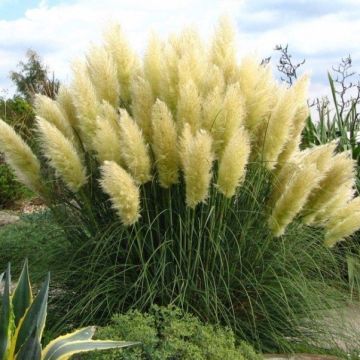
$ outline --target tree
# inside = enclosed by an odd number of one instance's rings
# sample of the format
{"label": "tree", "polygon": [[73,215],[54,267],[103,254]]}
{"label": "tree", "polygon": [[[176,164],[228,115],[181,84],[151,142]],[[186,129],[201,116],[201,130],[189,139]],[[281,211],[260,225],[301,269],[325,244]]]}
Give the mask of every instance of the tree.
{"label": "tree", "polygon": [[29,49],[26,54],[26,61],[20,61],[18,65],[19,71],[11,71],[10,76],[11,80],[15,83],[18,94],[26,99],[27,101],[32,102],[35,94],[40,93],[48,96],[52,98],[56,96],[59,86],[59,80],[55,78],[54,74],[49,75],[48,67],[42,63],[40,56],[33,50]]}

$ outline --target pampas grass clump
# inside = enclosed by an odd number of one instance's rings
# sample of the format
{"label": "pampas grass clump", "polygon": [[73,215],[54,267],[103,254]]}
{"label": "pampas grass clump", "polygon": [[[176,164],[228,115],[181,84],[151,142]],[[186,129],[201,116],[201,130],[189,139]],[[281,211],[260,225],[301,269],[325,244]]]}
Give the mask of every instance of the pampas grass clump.
{"label": "pampas grass clump", "polygon": [[[39,193],[66,227],[79,259],[90,258],[88,270],[81,273],[88,296],[78,303],[98,314],[102,305],[93,305],[100,295],[108,294],[106,308],[121,310],[130,306],[145,307],[154,302],[173,302],[199,313],[204,318],[225,322],[256,341],[271,328],[271,337],[293,328],[294,318],[287,312],[267,308],[261,301],[272,292],[262,280],[267,279],[279,292],[287,285],[284,308],[294,309],[293,314],[309,315],[309,307],[305,308],[298,299],[310,303],[304,294],[314,294],[298,287],[316,273],[313,267],[323,263],[321,253],[329,251],[324,247],[313,249],[319,238],[329,247],[346,238],[360,227],[358,199],[354,199],[355,164],[346,154],[335,154],[333,145],[320,146],[306,151],[300,150],[301,133],[308,115],[307,96],[308,79],[305,75],[290,89],[276,82],[268,65],[261,65],[254,56],[237,61],[234,32],[227,20],[221,19],[211,44],[205,44],[194,29],[188,29],[163,41],[153,33],[142,59],[132,50],[118,25],[105,32],[104,45],[92,46],[83,61],[74,62],[72,83],[60,87],[56,101],[39,95],[36,100],[37,121],[36,134],[40,151],[36,156],[20,137],[1,120],[0,125],[0,149],[23,183]],[[258,311],[243,330],[236,313],[248,314]],[[91,276],[109,270],[109,284],[93,284],[107,276]],[[273,329],[272,310],[282,328]],[[277,262],[286,254],[292,262]],[[275,307],[279,302],[270,297],[268,304]],[[254,324],[255,318],[263,324],[260,331]],[[313,259],[310,263],[297,267],[305,259]],[[325,281],[319,265],[319,281]]]}

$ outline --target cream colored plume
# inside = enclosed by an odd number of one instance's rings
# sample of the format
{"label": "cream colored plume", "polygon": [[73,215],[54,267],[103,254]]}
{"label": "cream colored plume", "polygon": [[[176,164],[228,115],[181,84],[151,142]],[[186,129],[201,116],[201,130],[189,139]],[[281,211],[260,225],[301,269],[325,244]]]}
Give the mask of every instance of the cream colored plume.
{"label": "cream colored plume", "polygon": [[56,97],[56,101],[60,109],[70,124],[73,128],[77,128],[77,118],[76,109],[73,102],[73,98],[70,89],[64,85],[60,85],[58,93]]}
{"label": "cream colored plume", "polygon": [[248,130],[254,133],[259,126],[262,125],[265,119],[269,115],[274,98],[274,80],[272,79],[271,68],[270,66],[261,66],[258,60],[254,57],[245,57],[242,61],[239,68],[238,80],[240,84],[240,86],[245,102],[247,113],[245,124]]}
{"label": "cream colored plume", "polygon": [[294,218],[298,215],[304,206],[311,192],[318,184],[321,179],[321,172],[317,169],[316,164],[312,164],[306,165],[302,164],[295,172],[286,186],[285,190],[275,204],[269,219],[269,227],[275,236],[279,236],[283,235],[288,224],[290,224]]}
{"label": "cream colored plume", "polygon": [[30,148],[19,135],[17,135],[14,129],[2,120],[0,118],[0,152],[4,152],[6,161],[14,171],[18,180],[33,191],[41,194],[42,184],[41,186],[40,163]]}
{"label": "cream colored plume", "polygon": [[166,188],[178,182],[179,162],[179,158],[177,140],[177,130],[171,114],[165,103],[160,100],[157,100],[152,109],[152,129],[153,133],[152,142],[152,147],[155,157],[155,162],[158,173],[160,185],[165,188]]}
{"label": "cream colored plume", "polygon": [[211,90],[203,100],[202,103],[201,124],[201,127],[209,132],[214,131],[214,127],[216,122],[221,122],[220,118],[223,117],[223,104],[224,96],[222,92],[221,88],[216,86]]}
{"label": "cream colored plume", "polygon": [[219,94],[223,94],[225,87],[225,81],[224,76],[220,68],[217,66],[213,64],[208,64],[206,68],[206,70],[201,91],[203,97],[206,98],[209,94],[213,93],[215,89]]}
{"label": "cream colored plume", "polygon": [[77,62],[73,64],[73,74],[74,76],[71,91],[73,98],[73,102],[77,112],[78,120],[78,128],[80,131],[80,137],[88,149],[91,148],[92,142],[92,138],[96,131],[96,120],[98,113],[100,104],[97,97],[96,91],[92,82],[91,81],[85,64]]}
{"label": "cream colored plume", "polygon": [[[97,117],[97,129],[95,135],[93,139],[93,149],[97,152],[97,156],[100,162],[104,162],[106,160],[113,161],[121,165],[123,164],[122,160],[121,151],[122,151],[120,141],[119,130],[120,126],[115,124],[112,116],[107,115],[109,108],[105,104],[103,113]],[[108,104],[110,107],[112,105]]]}
{"label": "cream colored plume", "polygon": [[330,247],[334,246],[337,242],[341,241],[352,234],[356,231],[360,229],[360,198],[355,198],[350,202],[342,209],[339,212],[326,227],[325,240],[325,245]]}
{"label": "cream colored plume", "polygon": [[222,152],[232,136],[243,123],[245,115],[245,108],[239,85],[237,82],[228,86],[220,108],[220,111],[213,122],[210,132],[213,137],[214,141],[213,145],[216,156],[221,156]]}
{"label": "cream colored plume", "polygon": [[228,18],[224,17],[220,19],[220,20],[216,29],[214,38],[211,46],[210,53],[211,61],[221,69],[222,69],[226,83],[228,84],[234,81],[236,77],[238,69],[236,55],[235,36],[235,32],[233,27]]}
{"label": "cream colored plume", "polygon": [[114,162],[110,161],[105,161],[101,168],[101,177],[100,184],[105,193],[109,195],[113,207],[117,212],[123,224],[127,226],[134,224],[139,219],[140,205],[140,195],[139,190],[130,174],[129,174],[121,167]]}
{"label": "cream colored plume", "polygon": [[190,125],[186,124],[184,128],[181,143],[181,151],[180,155],[182,161],[186,187],[186,205],[193,208],[199,203],[205,201],[208,195],[212,174],[213,153],[212,152],[212,140],[209,134],[203,130],[199,130],[195,135],[191,135]]}
{"label": "cream colored plume", "polygon": [[133,115],[134,119],[138,125],[140,127],[147,142],[151,142],[151,132],[152,134],[151,119],[152,107],[155,101],[149,81],[139,76],[133,79],[132,86],[132,107]]}
{"label": "cream colored plume", "polygon": [[87,182],[86,170],[72,142],[67,138],[53,125],[40,117],[37,117],[37,128],[39,133],[44,156],[49,160],[50,164],[55,170],[57,176],[61,178],[69,189],[76,192]]}
{"label": "cream colored plume", "polygon": [[160,96],[161,90],[161,85],[164,74],[163,73],[164,68],[163,51],[163,45],[158,37],[153,33],[152,33],[150,37],[148,45],[145,53],[144,62],[144,72],[146,80],[149,82],[154,97],[156,98]]}
{"label": "cream colored plume", "polygon": [[291,89],[294,93],[296,104],[297,102],[297,107],[290,130],[290,136],[278,158],[278,162],[280,165],[290,160],[293,155],[299,150],[299,146],[301,142],[301,135],[303,130],[305,126],[305,122],[309,115],[309,111],[307,103],[307,98],[309,83],[309,77],[305,75],[300,78],[293,86]]}
{"label": "cream colored plume", "polygon": [[314,191],[310,196],[305,208],[305,215],[304,220],[306,224],[311,224],[319,211],[323,209],[331,202],[334,195],[342,185],[355,178],[355,163],[351,158],[349,153],[344,152],[334,156],[331,162],[331,166],[322,180],[319,185],[319,188]]}
{"label": "cream colored plume", "polygon": [[244,181],[246,172],[246,167],[250,153],[250,142],[249,137],[245,129],[241,127],[236,130],[226,146],[219,162],[218,179],[217,184],[219,191],[229,198],[234,195],[238,186]]}
{"label": "cream colored plume", "polygon": [[201,105],[201,101],[199,93],[197,88],[194,82],[190,79],[181,85],[180,83],[179,92],[179,97],[177,105],[177,122],[180,132],[186,122],[189,124],[191,128],[193,133],[194,133],[199,129],[200,125]]}
{"label": "cream colored plume", "polygon": [[120,85],[120,97],[124,104],[129,104],[131,99],[131,85],[132,77],[137,74],[140,68],[139,60],[128,43],[119,25],[113,25],[105,32],[104,36],[106,49],[113,58],[116,66],[118,81]]}
{"label": "cream colored plume", "polygon": [[118,80],[117,69],[113,59],[104,47],[92,46],[89,51],[87,57],[87,62],[88,70],[91,80],[94,85],[99,101],[105,100],[113,106],[118,108],[120,101],[120,95],[119,97],[120,90]]}
{"label": "cream colored plume", "polygon": [[289,138],[293,119],[296,109],[296,105],[294,93],[290,90],[280,90],[282,93],[265,126],[263,129],[264,134],[263,135],[264,139],[259,150],[266,167],[271,170],[275,168],[280,154]]}
{"label": "cream colored plume", "polygon": [[37,94],[35,100],[35,106],[36,114],[40,117],[45,119],[52,124],[57,127],[57,128],[64,136],[73,141],[74,141],[74,133],[69,121],[62,111],[57,102],[48,97],[44,95]]}
{"label": "cream colored plume", "polygon": [[123,108],[120,112],[120,143],[122,151],[122,158],[127,168],[137,183],[141,184],[145,183],[151,179],[151,164],[148,147],[144,139],[142,132],[136,123]]}

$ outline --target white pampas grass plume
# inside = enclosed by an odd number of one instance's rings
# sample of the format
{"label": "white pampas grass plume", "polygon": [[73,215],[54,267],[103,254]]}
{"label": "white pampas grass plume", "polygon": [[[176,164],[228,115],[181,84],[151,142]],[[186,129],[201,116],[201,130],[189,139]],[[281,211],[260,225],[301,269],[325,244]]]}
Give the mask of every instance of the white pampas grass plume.
{"label": "white pampas grass plume", "polygon": [[225,147],[232,136],[242,124],[245,116],[245,108],[239,85],[237,82],[228,86],[218,115],[215,119],[210,130],[210,132],[214,140],[213,145],[215,154],[220,157]]}
{"label": "white pampas grass plume", "polygon": [[122,151],[122,158],[127,168],[138,184],[142,184],[145,183],[151,179],[151,163],[147,144],[146,144],[142,133],[139,127],[136,123],[125,110],[121,109],[120,112],[120,143]]}
{"label": "white pampas grass plume", "polygon": [[199,130],[195,135],[191,135],[190,125],[186,124],[184,128],[181,144],[181,148],[182,150],[180,155],[182,161],[186,187],[186,205],[193,208],[199,203],[205,201],[208,195],[209,188],[212,175],[212,165],[213,161],[212,144],[211,136],[205,130]]}
{"label": "white pampas grass plume", "polygon": [[120,138],[118,129],[114,126],[114,122],[112,118],[102,115],[97,117],[97,129],[95,135],[93,139],[93,147],[97,154],[98,159],[102,162],[106,160],[113,161],[121,165],[123,164],[121,154],[122,148],[121,150]]}
{"label": "white pampas grass plume", "polygon": [[165,103],[160,100],[157,100],[152,109],[152,128],[153,132],[152,143],[152,148],[154,152],[159,178],[160,185],[165,188],[167,188],[178,182],[179,160],[177,141],[177,131],[176,126],[173,120],[172,115]]}
{"label": "white pampas grass plume", "polygon": [[218,180],[217,184],[219,191],[229,198],[234,195],[238,186],[244,181],[246,172],[246,166],[250,153],[250,142],[249,137],[245,129],[241,127],[242,128],[237,129],[229,141],[225,148],[220,160],[218,174]]}
{"label": "white pampas grass plume", "polygon": [[97,117],[100,104],[97,97],[96,91],[92,82],[91,81],[85,64],[77,62],[73,64],[73,73],[74,77],[71,91],[78,118],[78,128],[80,132],[80,136],[87,148],[91,148],[92,142],[92,138],[96,131],[96,117]]}
{"label": "white pampas grass plume", "polygon": [[218,118],[222,116],[223,106],[223,102],[224,96],[220,87],[216,86],[212,89],[211,89],[202,102],[201,125],[201,127],[209,132],[213,131],[214,125],[217,121],[222,121]]}
{"label": "white pampas grass plume", "polygon": [[146,80],[148,81],[151,87],[152,92],[155,98],[160,96],[161,89],[161,85],[164,74],[163,73],[164,68],[163,53],[163,45],[158,37],[153,32],[150,37],[148,45],[145,53],[144,62],[144,72]]}
{"label": "white pampas grass plume", "polygon": [[151,142],[151,134],[152,130],[151,123],[151,119],[152,107],[155,101],[149,81],[139,76],[133,79],[132,86],[132,107],[133,115],[134,119],[141,129],[145,138],[147,142]]}
{"label": "white pampas grass plume", "polygon": [[218,23],[212,43],[210,51],[210,55],[211,61],[221,69],[222,69],[226,83],[228,84],[232,82],[235,78],[238,70],[237,65],[236,53],[235,40],[235,32],[233,27],[230,21],[227,17],[222,17]]}
{"label": "white pampas grass plume", "polygon": [[130,103],[131,97],[131,85],[132,77],[138,72],[140,67],[138,58],[130,47],[119,25],[113,25],[105,32],[104,36],[106,49],[113,58],[116,66],[118,81],[120,85],[120,96],[123,102],[126,104]]}
{"label": "white pampas grass plume", "polygon": [[303,219],[306,224],[311,224],[313,221],[317,213],[322,211],[332,200],[333,196],[337,193],[338,189],[342,189],[343,184],[347,183],[355,177],[355,163],[351,158],[351,154],[344,152],[333,157],[330,167],[321,181],[318,188],[314,190],[310,196],[306,205]]}
{"label": "white pampas grass plume", "polygon": [[76,109],[73,102],[73,98],[70,89],[64,85],[60,85],[58,93],[56,97],[56,101],[60,109],[72,127],[75,128],[77,127],[77,118]]}
{"label": "white pampas grass plume", "polygon": [[184,83],[180,84],[179,89],[179,97],[177,105],[177,121],[180,132],[186,122],[191,126],[192,131],[195,132],[199,129],[200,125],[201,105],[201,101],[197,86],[191,78]]}
{"label": "white pampas grass plume", "polygon": [[44,95],[37,94],[35,98],[35,106],[36,114],[40,117],[45,119],[52,124],[57,127],[58,130],[61,131],[64,136],[73,141],[74,139],[74,133],[70,123],[67,118],[61,110],[57,102],[50,98]]}
{"label": "white pampas grass plume", "polygon": [[110,161],[105,161],[101,168],[101,178],[100,183],[104,192],[109,195],[113,207],[117,212],[123,224],[127,226],[134,224],[139,219],[140,203],[140,195],[139,190],[130,174],[129,174],[121,167],[114,162]]}
{"label": "white pampas grass plume", "polygon": [[332,247],[338,242],[343,240],[352,234],[360,228],[360,198],[355,198],[345,207],[341,210],[334,221],[330,222],[326,227],[325,240],[325,245]]}
{"label": "white pampas grass plume", "polygon": [[254,57],[245,57],[240,64],[238,75],[238,79],[245,102],[247,113],[245,124],[248,130],[254,132],[263,122],[270,112],[271,107],[274,97],[274,82],[272,78],[271,70],[271,66],[261,66],[258,60]]}
{"label": "white pampas grass plume", "polygon": [[321,179],[321,174],[314,163],[307,166],[301,166],[291,178],[277,202],[276,202],[269,219],[269,227],[275,236],[279,236],[283,235],[288,224],[290,224],[297,214],[301,211],[307,200],[313,188],[316,187]]}
{"label": "white pampas grass plume", "polygon": [[53,125],[42,118],[38,117],[37,120],[37,129],[39,133],[44,156],[49,160],[50,164],[55,170],[58,177],[62,178],[67,187],[76,193],[87,181],[86,170],[72,142],[67,138]]}
{"label": "white pampas grass plume", "polygon": [[293,91],[288,90],[283,90],[283,94],[280,97],[266,125],[263,144],[261,144],[262,158],[265,163],[266,167],[270,170],[274,169],[277,163],[280,154],[289,138],[291,126],[296,109],[296,104]]}
{"label": "white pampas grass plume", "polygon": [[17,135],[14,129],[2,120],[0,118],[0,151],[4,153],[6,161],[14,171],[18,180],[33,191],[41,194],[42,184],[41,186],[40,163],[30,148],[19,135]]}
{"label": "white pampas grass plume", "polygon": [[213,64],[208,64],[206,70],[206,76],[204,76],[203,84],[201,90],[201,92],[202,96],[206,98],[209,94],[210,94],[216,89],[219,94],[223,94],[225,87],[225,80],[222,72],[219,67]]}
{"label": "white pampas grass plume", "polygon": [[117,69],[113,59],[104,47],[92,46],[90,49],[86,58],[87,60],[88,70],[91,80],[94,85],[99,101],[105,100],[115,107],[118,107],[120,98],[119,95],[120,90],[118,80]]}

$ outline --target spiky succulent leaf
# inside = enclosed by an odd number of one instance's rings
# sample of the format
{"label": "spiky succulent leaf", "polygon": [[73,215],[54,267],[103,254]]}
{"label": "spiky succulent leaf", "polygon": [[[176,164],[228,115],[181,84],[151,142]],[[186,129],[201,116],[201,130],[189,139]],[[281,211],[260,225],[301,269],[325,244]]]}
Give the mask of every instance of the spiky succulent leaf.
{"label": "spiky succulent leaf", "polygon": [[83,352],[88,352],[96,350],[102,350],[118,348],[123,348],[137,345],[140,344],[135,342],[117,341],[90,340],[86,340],[84,341],[70,341],[65,343],[56,350],[51,356],[46,359],[51,360],[65,360],[69,359],[72,355]]}
{"label": "spiky succulent leaf", "polygon": [[12,302],[15,319],[15,326],[18,326],[20,320],[24,315],[26,311],[30,305],[32,300],[32,295],[31,286],[29,278],[28,266],[28,262],[26,259],[17,285],[12,298]]}
{"label": "spiky succulent leaf", "polygon": [[42,355],[41,354],[42,349],[41,346],[37,333],[37,327],[35,327],[32,333],[27,339],[25,343],[23,344],[15,358],[15,360],[41,360]]}
{"label": "spiky succulent leaf", "polygon": [[35,328],[37,329],[36,334],[40,342],[43,330],[45,325],[47,306],[48,293],[50,277],[50,274],[48,274],[46,279],[36,297],[32,303],[23,320],[20,326],[19,332],[16,341],[15,353],[17,353],[30,335],[32,334]]}
{"label": "spiky succulent leaf", "polygon": [[47,345],[43,351],[42,355],[44,360],[49,360],[56,351],[62,346],[71,341],[81,341],[90,340],[94,334],[95,332],[95,327],[91,326],[92,327],[88,327],[77,330],[69,334],[64,335],[57,338],[53,340]]}
{"label": "spiky succulent leaf", "polygon": [[7,355],[11,340],[11,335],[13,328],[13,316],[11,302],[10,297],[11,275],[10,262],[7,267],[6,274],[4,289],[2,299],[2,304],[0,316],[0,360],[7,360]]}

